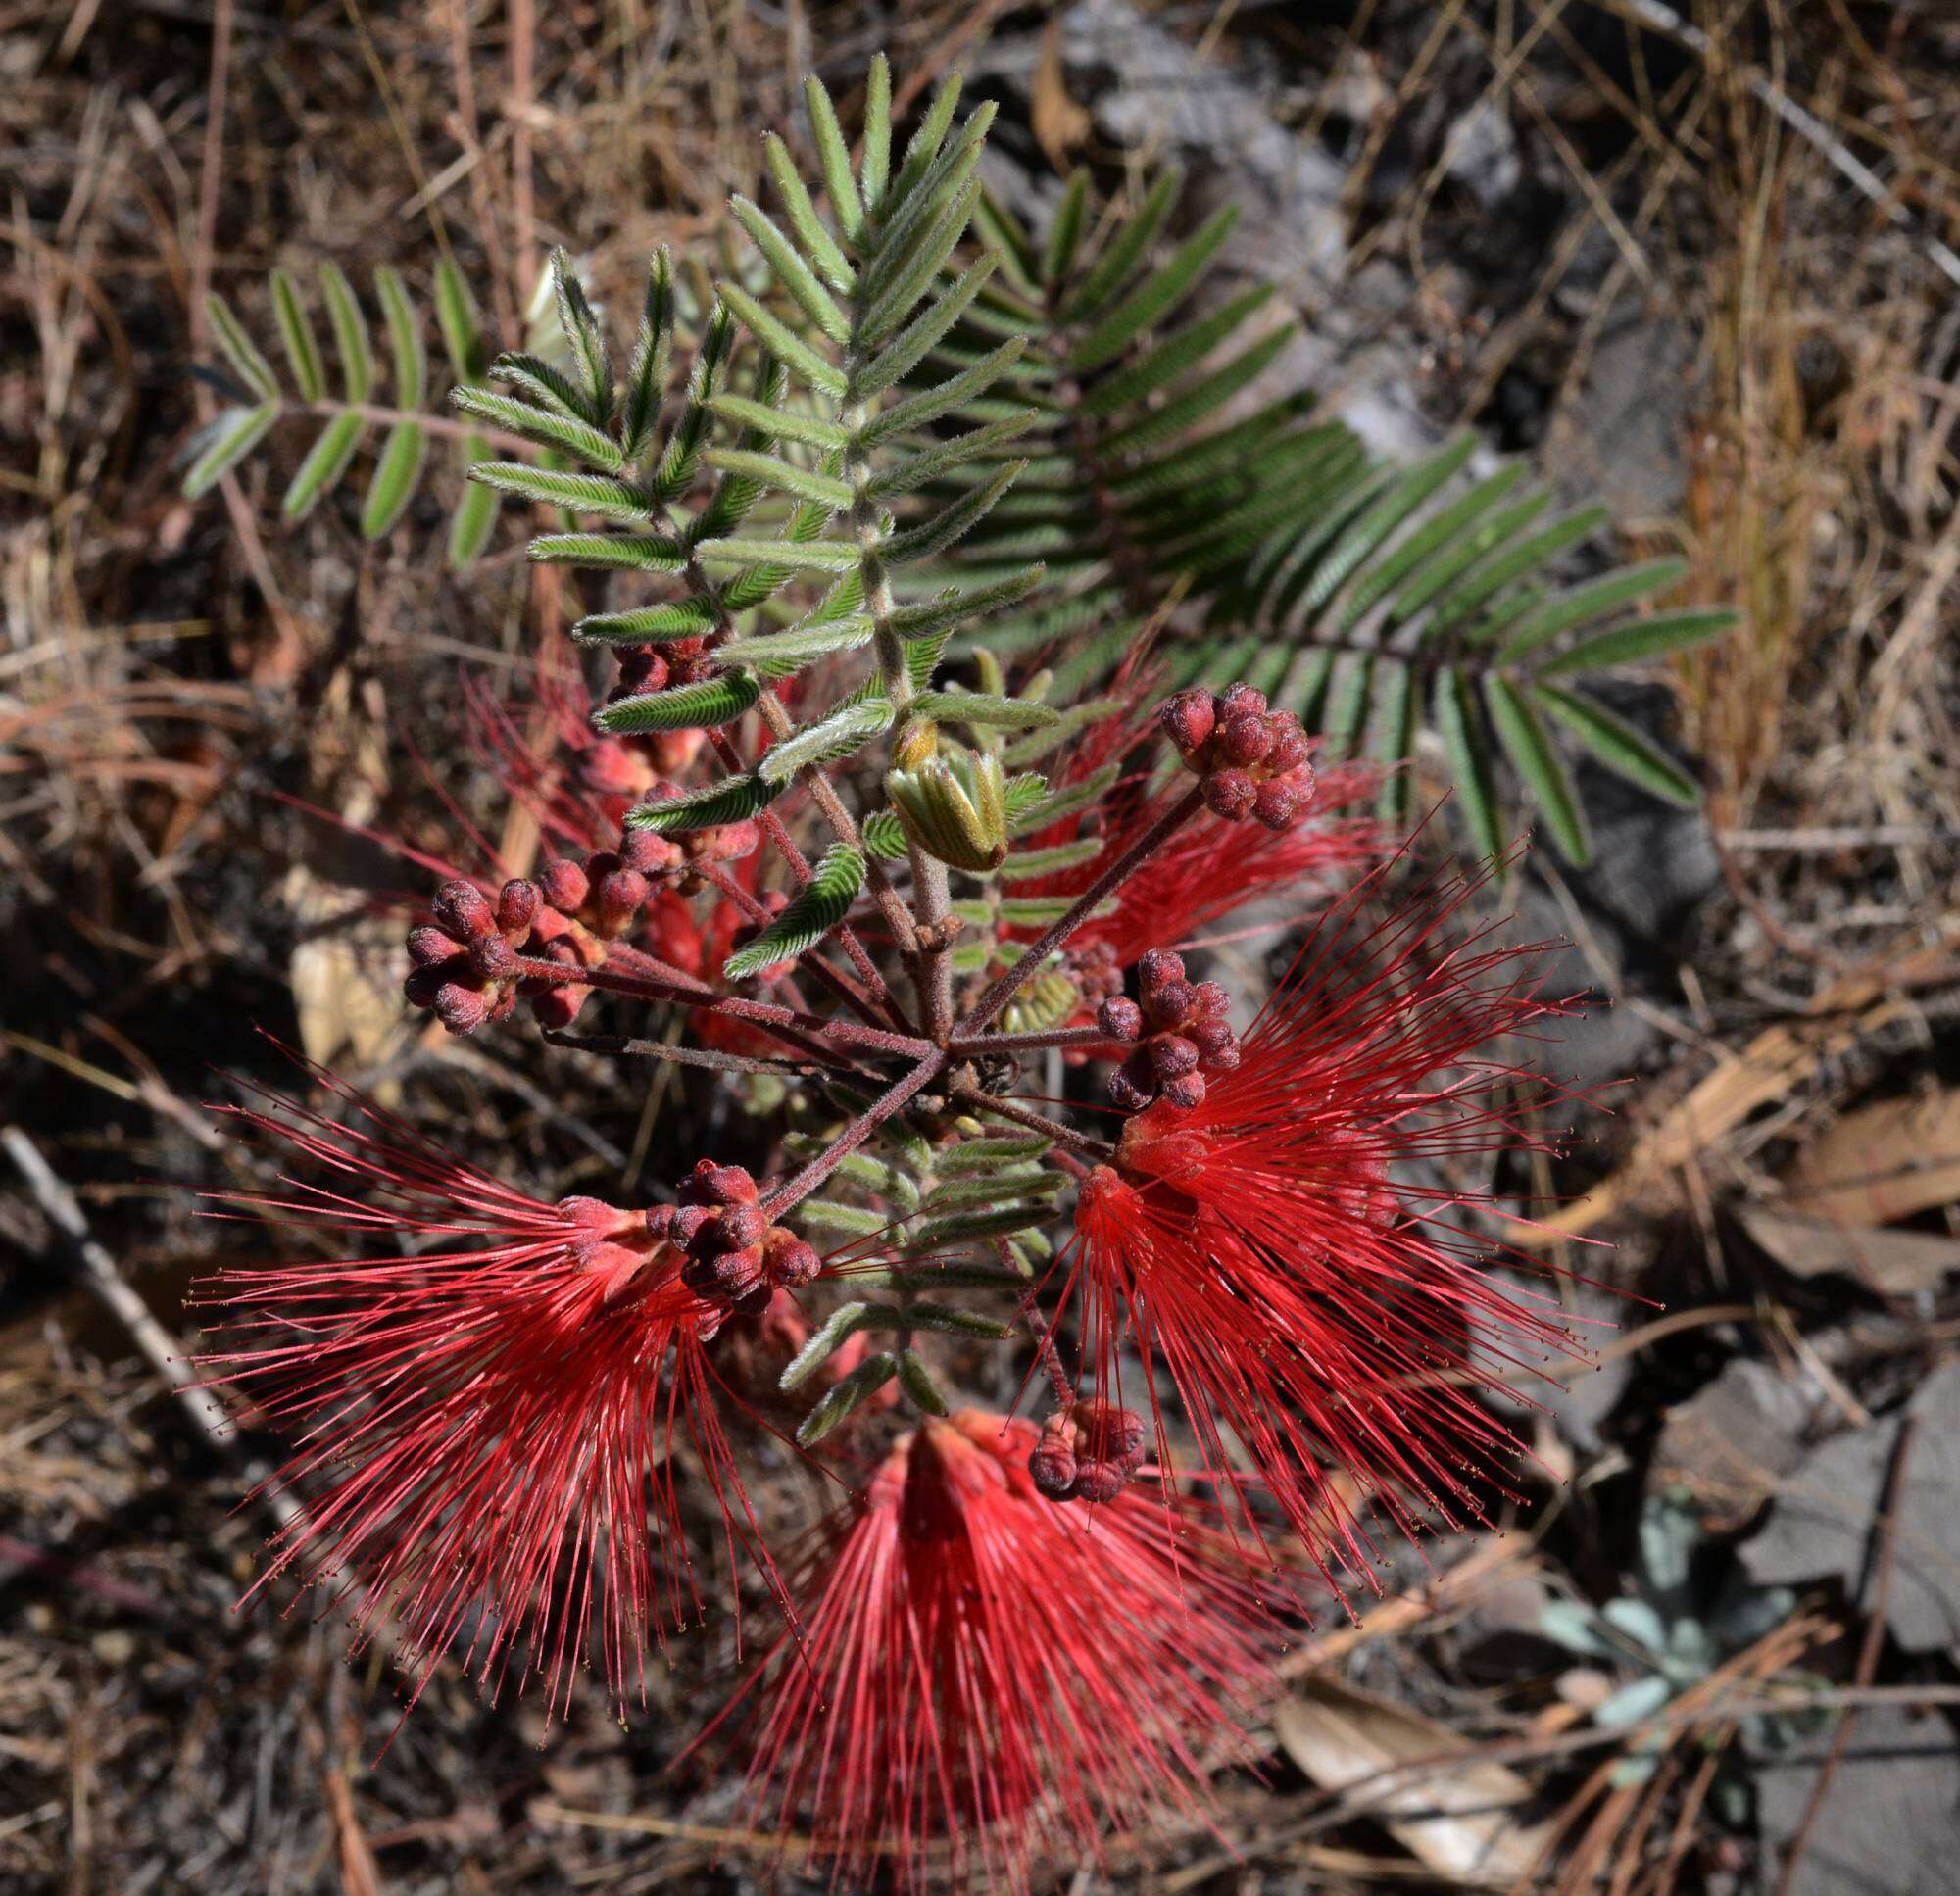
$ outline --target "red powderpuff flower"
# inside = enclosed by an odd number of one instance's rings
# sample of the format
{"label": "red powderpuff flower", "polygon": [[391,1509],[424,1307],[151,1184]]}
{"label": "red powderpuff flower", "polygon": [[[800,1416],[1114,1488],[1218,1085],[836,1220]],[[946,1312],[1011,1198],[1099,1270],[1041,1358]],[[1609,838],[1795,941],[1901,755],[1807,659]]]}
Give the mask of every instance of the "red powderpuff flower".
{"label": "red powderpuff flower", "polygon": [[[1126,966],[1151,947],[1186,945],[1204,926],[1268,896],[1289,895],[1301,908],[1331,892],[1353,871],[1377,863],[1391,845],[1387,830],[1365,817],[1339,814],[1375,798],[1382,784],[1381,770],[1367,763],[1341,763],[1317,772],[1312,807],[1305,819],[1283,831],[1226,821],[1206,809],[1191,819],[1128,877],[1103,910],[1074,933],[1070,949],[1077,955],[1105,947]],[[1078,895],[1184,796],[1189,780],[1181,775],[1149,794],[1143,774],[1119,779],[1087,816],[1064,818],[1028,839],[1029,848],[1072,842],[1092,819],[1102,823],[1103,848],[1088,862],[1015,884],[1017,896],[1066,898]],[[1113,717],[1090,729],[1055,779],[1058,790],[1086,781],[1096,770],[1156,736],[1154,720],[1140,728]]]}
{"label": "red powderpuff flower", "polygon": [[[1372,1580],[1377,1554],[1337,1474],[1412,1536],[1430,1514],[1450,1525],[1482,1519],[1519,1445],[1479,1400],[1536,1368],[1548,1351],[1576,1355],[1554,1297],[1500,1284],[1460,1214],[1479,1195],[1440,1182],[1442,1170],[1500,1149],[1536,1146],[1509,1090],[1551,1092],[1492,1053],[1493,1044],[1572,1009],[1535,995],[1530,974],[1541,948],[1504,948],[1484,928],[1451,945],[1445,938],[1470,888],[1459,880],[1425,890],[1396,917],[1370,930],[1361,919],[1366,883],[1327,914],[1241,1044],[1240,1065],[1211,1079],[1196,1107],[1160,1101],[1126,1121],[1112,1165],[1099,1166],[1080,1191],[1074,1238],[1054,1268],[1063,1275],[1062,1308],[1079,1299],[1085,1369],[1121,1402],[1121,1351],[1135,1351],[1156,1409],[1159,1374],[1177,1390],[1206,1477],[1254,1520],[1260,1495],[1304,1541],[1329,1581]],[[1170,1447],[1157,1410],[1158,1461],[1168,1467]]]}
{"label": "red powderpuff flower", "polygon": [[767,1655],[715,1725],[740,1715],[755,1746],[747,1789],[754,1825],[788,1836],[802,1814],[836,1882],[858,1888],[883,1861],[900,1888],[916,1888],[939,1864],[1018,1889],[1038,1849],[1096,1859],[1105,1825],[1133,1826],[1159,1810],[1203,1819],[1211,1754],[1238,1744],[1267,1681],[1275,1630],[1250,1562],[1226,1539],[1131,1491],[1091,1512],[1044,1499],[1027,1470],[1041,1433],[1032,1423],[970,1410],[925,1424],[898,1444],[863,1490],[813,1533],[791,1583],[804,1627]]}
{"label": "red powderpuff flower", "polygon": [[323,1231],[362,1233],[412,1254],[338,1256],[224,1273],[197,1300],[228,1306],[246,1334],[208,1363],[269,1416],[304,1429],[280,1479],[311,1497],[304,1518],[282,1531],[249,1598],[289,1569],[350,1603],[357,1649],[392,1627],[416,1699],[438,1658],[459,1641],[481,1688],[493,1696],[511,1668],[543,1677],[550,1711],[566,1702],[572,1671],[598,1657],[616,1702],[643,1688],[646,1630],[699,1609],[681,1528],[674,1449],[689,1443],[734,1539],[759,1550],[754,1519],[714,1409],[704,1346],[726,1313],[682,1286],[679,1252],[651,1237],[645,1216],[581,1196],[544,1203],[462,1162],[361,1094],[320,1074],[353,1115],[345,1126],[270,1092],[270,1110],[223,1109],[337,1176],[325,1184],[287,1180],[289,1195],[226,1194],[226,1200]]}

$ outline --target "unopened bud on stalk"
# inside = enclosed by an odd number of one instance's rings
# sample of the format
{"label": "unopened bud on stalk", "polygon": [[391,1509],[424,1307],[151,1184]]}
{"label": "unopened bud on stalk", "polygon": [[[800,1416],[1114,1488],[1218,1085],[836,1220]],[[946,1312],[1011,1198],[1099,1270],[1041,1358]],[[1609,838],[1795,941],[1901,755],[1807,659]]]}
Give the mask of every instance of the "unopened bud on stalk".
{"label": "unopened bud on stalk", "polygon": [[898,764],[885,775],[885,790],[909,840],[925,853],[954,867],[977,872],[995,869],[1007,855],[1005,786],[999,758],[991,753],[973,753],[938,738],[928,725],[901,743]]}

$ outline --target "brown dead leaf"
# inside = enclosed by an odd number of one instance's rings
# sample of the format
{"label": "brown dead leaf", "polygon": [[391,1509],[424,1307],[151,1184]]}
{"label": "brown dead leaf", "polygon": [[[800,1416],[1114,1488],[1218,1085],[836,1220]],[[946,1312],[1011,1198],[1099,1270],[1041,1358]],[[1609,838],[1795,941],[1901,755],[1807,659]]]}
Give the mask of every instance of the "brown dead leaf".
{"label": "brown dead leaf", "polygon": [[1435,1761],[1429,1768],[1404,1772],[1370,1784],[1357,1795],[1356,1807],[1378,1815],[1389,1832],[1435,1874],[1466,1887],[1508,1886],[1531,1874],[1550,1839],[1547,1825],[1522,1823],[1512,1811],[1532,1796],[1530,1784],[1505,1765],[1476,1759],[1476,1747],[1445,1726],[1322,1675],[1307,1681],[1298,1696],[1280,1704],[1274,1726],[1288,1756],[1317,1784],[1337,1790],[1418,1760]]}
{"label": "brown dead leaf", "polygon": [[1640,1139],[1618,1171],[1562,1210],[1510,1228],[1511,1240],[1522,1246],[1542,1246],[1587,1231],[1633,1198],[1654,1174],[1696,1163],[1713,1143],[1762,1106],[1783,1099],[1824,1061],[1838,1055],[1907,1011],[1900,992],[1952,979],[1956,945],[1960,945],[1960,918],[1948,916],[1938,942],[1912,952],[1879,972],[1842,977],[1818,997],[1810,1014],[1771,1026],[1722,1061]]}
{"label": "brown dead leaf", "polygon": [[1931,1096],[1889,1100],[1846,1114],[1802,1151],[1785,1178],[1789,1211],[1839,1225],[1861,1227],[1887,1224],[1927,1209],[1960,1202],[1960,1090],[1946,1090]]}
{"label": "brown dead leaf", "polygon": [[1061,55],[1060,15],[1052,18],[1044,35],[1041,55],[1033,75],[1031,91],[1031,126],[1038,142],[1057,171],[1067,171],[1071,153],[1086,141],[1092,124],[1089,113],[1069,96]]}
{"label": "brown dead leaf", "polygon": [[1789,1209],[1787,1201],[1775,1207],[1740,1208],[1738,1217],[1751,1238],[1784,1268],[1802,1278],[1836,1273],[1855,1278],[1884,1295],[1902,1295],[1937,1288],[1947,1273],[1960,1270],[1960,1240],[1933,1233],[1848,1226]]}

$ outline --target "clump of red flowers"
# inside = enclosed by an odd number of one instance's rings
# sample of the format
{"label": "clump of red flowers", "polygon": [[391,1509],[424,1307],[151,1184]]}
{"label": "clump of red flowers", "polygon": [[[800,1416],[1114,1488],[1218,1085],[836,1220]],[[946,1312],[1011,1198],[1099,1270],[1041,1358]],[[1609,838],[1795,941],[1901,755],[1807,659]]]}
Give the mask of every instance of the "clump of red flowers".
{"label": "clump of red flowers", "polygon": [[812,1853],[840,1885],[858,1887],[883,1864],[900,1889],[920,1887],[936,1868],[1024,1889],[1031,1855],[1047,1847],[1076,1862],[1100,1860],[1105,1831],[1165,1811],[1203,1820],[1212,1766],[1239,1751],[1268,1677],[1275,1631],[1261,1576],[1227,1538],[1138,1492],[1118,1493],[1089,1516],[1046,1498],[1027,1467],[1042,1438],[1031,1423],[965,1409],[902,1437],[859,1492],[816,1531],[790,1577],[800,1629],[766,1655],[726,1713],[753,1745],[747,1801],[755,1827],[786,1837],[806,1823]]}

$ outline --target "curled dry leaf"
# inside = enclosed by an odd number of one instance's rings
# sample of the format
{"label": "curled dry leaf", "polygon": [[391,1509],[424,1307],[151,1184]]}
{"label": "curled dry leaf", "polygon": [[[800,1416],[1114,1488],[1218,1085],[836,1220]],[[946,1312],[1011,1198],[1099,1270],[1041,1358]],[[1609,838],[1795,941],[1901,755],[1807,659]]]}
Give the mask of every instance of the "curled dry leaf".
{"label": "curled dry leaf", "polygon": [[1476,1758],[1476,1745],[1441,1724],[1328,1677],[1315,1677],[1276,1710],[1274,1725],[1285,1751],[1306,1775],[1329,1790],[1375,1780],[1356,1792],[1356,1809],[1377,1815],[1391,1834],[1437,1875],[1468,1887],[1508,1887],[1531,1874],[1550,1841],[1548,1825],[1523,1823],[1515,1812],[1533,1796],[1528,1781],[1504,1765]]}

